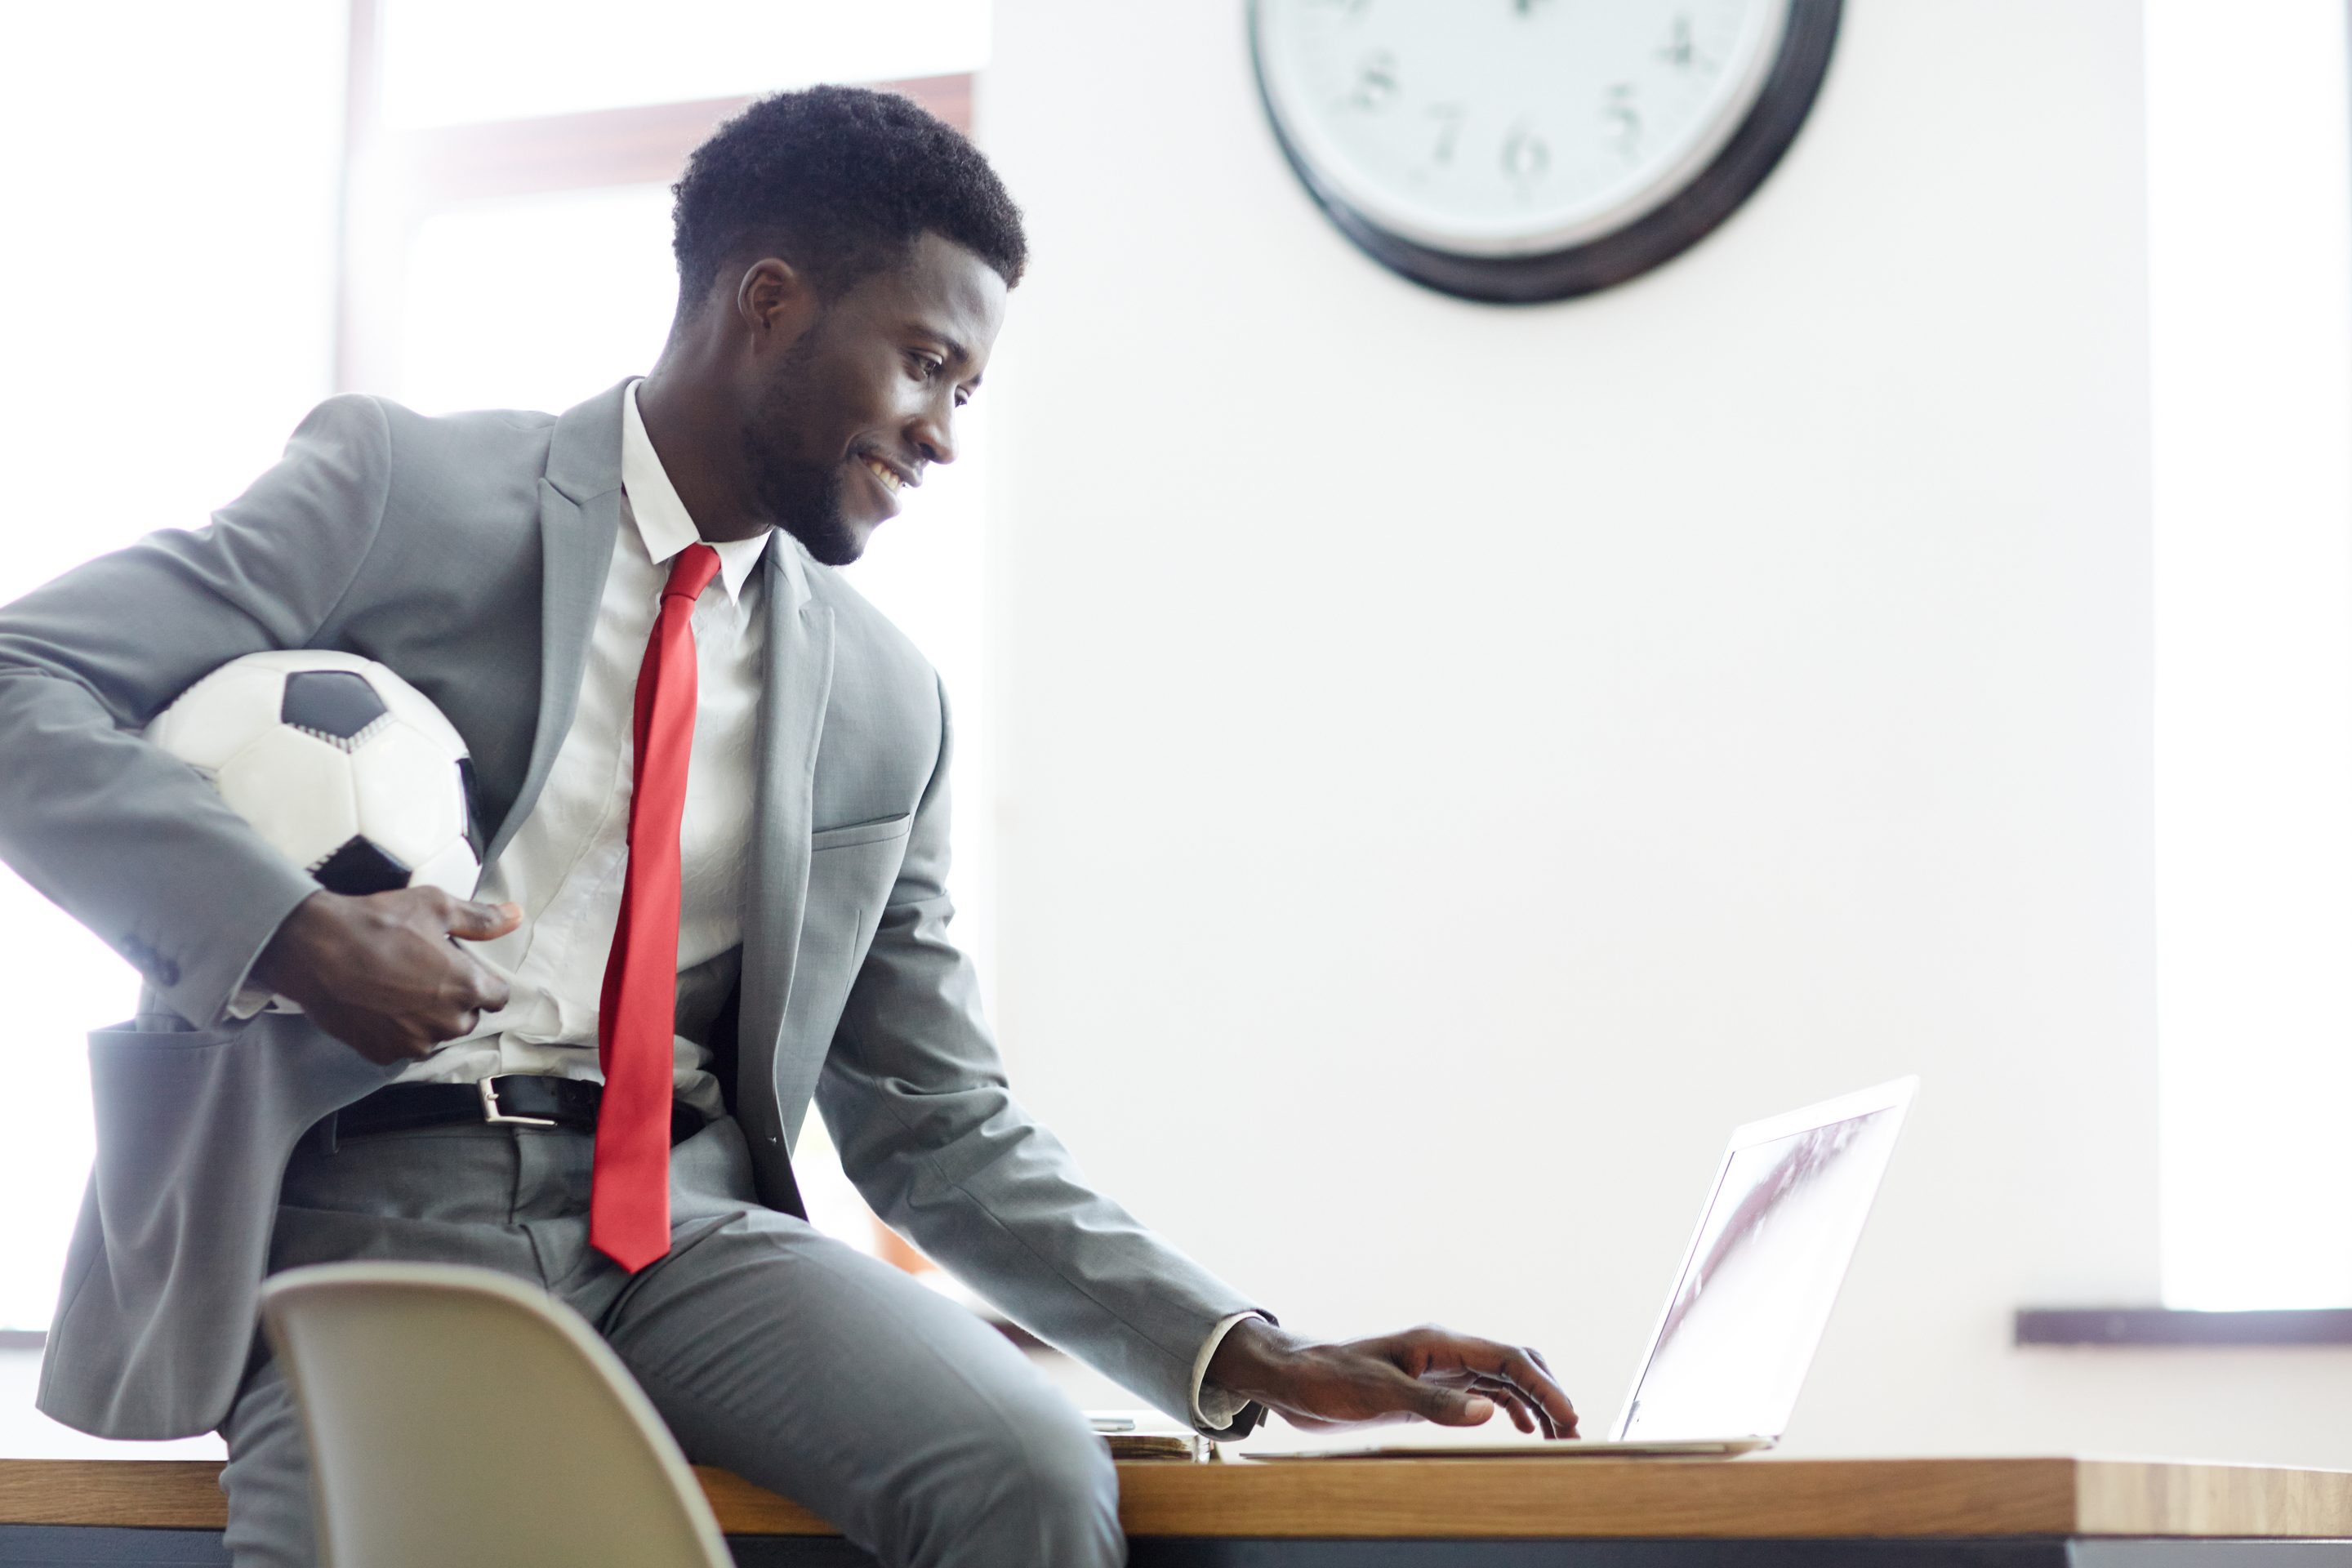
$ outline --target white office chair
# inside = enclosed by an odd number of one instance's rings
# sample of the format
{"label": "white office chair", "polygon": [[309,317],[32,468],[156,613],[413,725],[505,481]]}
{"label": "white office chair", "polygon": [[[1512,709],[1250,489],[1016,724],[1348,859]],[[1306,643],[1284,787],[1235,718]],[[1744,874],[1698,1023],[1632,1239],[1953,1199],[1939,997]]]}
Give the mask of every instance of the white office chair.
{"label": "white office chair", "polygon": [[287,1370],[310,1440],[322,1560],[336,1568],[732,1568],[716,1521],[683,1455],[621,1363],[575,1312],[526,1284],[484,1268],[390,1263],[355,1263],[301,1268],[270,1278],[262,1289],[262,1311],[270,1340]]}

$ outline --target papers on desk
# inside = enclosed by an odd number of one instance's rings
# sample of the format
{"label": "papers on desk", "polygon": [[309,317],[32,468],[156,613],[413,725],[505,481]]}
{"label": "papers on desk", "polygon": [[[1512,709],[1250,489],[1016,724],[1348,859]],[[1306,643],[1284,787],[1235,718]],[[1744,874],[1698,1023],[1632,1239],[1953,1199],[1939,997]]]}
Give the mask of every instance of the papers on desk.
{"label": "papers on desk", "polygon": [[1154,1412],[1090,1411],[1084,1413],[1093,1429],[1104,1438],[1114,1460],[1163,1460],[1196,1462],[1207,1459],[1210,1450],[1206,1440],[1188,1428],[1178,1426]]}

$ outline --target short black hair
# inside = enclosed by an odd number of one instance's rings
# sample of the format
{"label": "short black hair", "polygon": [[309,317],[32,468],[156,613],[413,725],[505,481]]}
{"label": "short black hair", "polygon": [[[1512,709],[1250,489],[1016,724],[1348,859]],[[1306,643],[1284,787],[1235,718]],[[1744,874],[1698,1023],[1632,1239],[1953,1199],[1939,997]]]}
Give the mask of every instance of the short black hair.
{"label": "short black hair", "polygon": [[772,253],[809,276],[822,297],[834,298],[874,270],[902,261],[923,233],[931,232],[971,250],[1014,286],[1025,266],[1026,246],[1019,210],[983,156],[962,133],[904,96],[861,88],[826,85],[767,96],[728,121],[691,154],[684,175],[674,186],[674,248],[679,270],[681,316],[693,313],[723,265],[733,258]]}

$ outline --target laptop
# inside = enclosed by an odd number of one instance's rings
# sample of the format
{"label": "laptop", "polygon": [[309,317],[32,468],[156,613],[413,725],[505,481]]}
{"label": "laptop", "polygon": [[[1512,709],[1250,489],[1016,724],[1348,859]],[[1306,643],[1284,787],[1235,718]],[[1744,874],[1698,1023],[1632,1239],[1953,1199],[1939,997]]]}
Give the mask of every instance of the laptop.
{"label": "laptop", "polygon": [[1276,1460],[1381,1457],[1448,1458],[1496,1454],[1524,1458],[1729,1457],[1774,1446],[1785,1429],[1918,1084],[1906,1078],[1736,1129],[1623,1406],[1605,1441],[1486,1440],[1249,1454],[1251,1458]]}

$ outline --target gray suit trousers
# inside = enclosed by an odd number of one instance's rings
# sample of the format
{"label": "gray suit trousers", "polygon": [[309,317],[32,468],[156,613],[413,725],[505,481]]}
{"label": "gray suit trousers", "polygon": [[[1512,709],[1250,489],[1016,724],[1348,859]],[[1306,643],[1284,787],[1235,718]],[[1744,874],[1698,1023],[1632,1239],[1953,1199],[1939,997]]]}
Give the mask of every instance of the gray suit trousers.
{"label": "gray suit trousers", "polygon": [[[307,1139],[288,1168],[271,1247],[270,1270],[344,1259],[405,1259],[488,1267],[540,1284],[593,1322],[639,1381],[691,1460],[720,1466],[815,1510],[886,1564],[1097,1568],[1124,1562],[1113,1470],[1101,1440],[1014,1348],[965,1309],[754,1198],[749,1150],[734,1121],[721,1119],[677,1147],[672,1157],[673,1251],[632,1278],[588,1247],[592,1135],[562,1129],[459,1126],[344,1139],[334,1152]],[[236,1568],[310,1568],[316,1559],[306,1457],[298,1418],[279,1367],[263,1352],[247,1373],[226,1426],[229,1544]]]}

